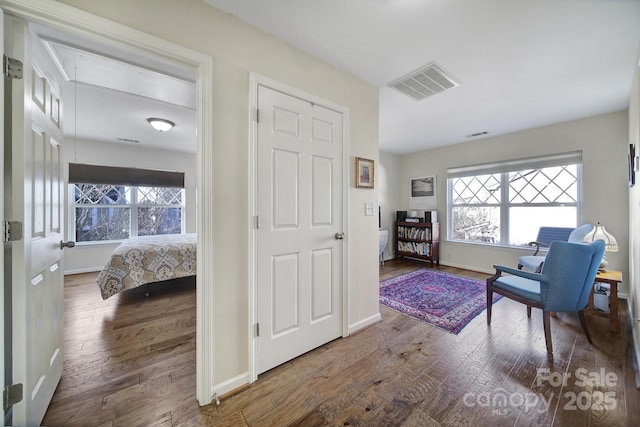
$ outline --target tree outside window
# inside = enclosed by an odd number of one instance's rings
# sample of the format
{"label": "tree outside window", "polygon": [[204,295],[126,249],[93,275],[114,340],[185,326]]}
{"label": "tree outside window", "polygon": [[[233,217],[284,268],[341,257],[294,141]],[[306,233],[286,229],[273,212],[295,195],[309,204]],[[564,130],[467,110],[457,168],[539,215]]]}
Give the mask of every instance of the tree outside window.
{"label": "tree outside window", "polygon": [[578,222],[579,192],[581,176],[579,163],[556,166],[523,169],[515,171],[448,178],[449,202],[449,238],[453,240],[509,245],[522,245],[535,239],[538,229],[543,226],[576,227]]}
{"label": "tree outside window", "polygon": [[180,188],[150,187],[142,187],[101,184],[72,184],[75,197],[75,242],[109,241],[126,239],[133,236],[141,236],[167,234],[178,234],[182,232],[184,190]]}

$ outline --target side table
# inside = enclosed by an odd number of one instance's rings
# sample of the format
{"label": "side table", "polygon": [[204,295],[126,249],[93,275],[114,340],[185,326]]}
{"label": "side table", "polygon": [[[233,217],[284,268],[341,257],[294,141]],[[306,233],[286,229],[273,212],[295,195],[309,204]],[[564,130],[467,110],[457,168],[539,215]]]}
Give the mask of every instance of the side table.
{"label": "side table", "polygon": [[609,331],[616,333],[620,331],[618,304],[618,286],[622,281],[622,274],[620,271],[612,270],[607,270],[605,271],[601,271],[596,275],[595,282],[604,283],[608,284],[610,287],[610,295],[609,304],[610,308],[609,313],[606,313],[596,310],[594,304],[594,289],[592,288],[589,298],[588,306],[585,310],[586,313],[601,317],[609,318]]}

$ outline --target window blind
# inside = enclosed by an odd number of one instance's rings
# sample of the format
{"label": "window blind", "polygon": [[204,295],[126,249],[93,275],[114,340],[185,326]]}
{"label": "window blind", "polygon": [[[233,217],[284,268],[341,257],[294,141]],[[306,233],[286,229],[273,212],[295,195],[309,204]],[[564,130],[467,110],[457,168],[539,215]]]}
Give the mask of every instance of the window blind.
{"label": "window blind", "polygon": [[529,158],[509,160],[475,165],[454,167],[446,169],[448,178],[452,178],[479,175],[509,172],[530,169],[536,169],[573,164],[582,164],[582,151],[575,151],[544,156]]}
{"label": "window blind", "polygon": [[69,184],[103,184],[135,186],[158,187],[184,188],[184,172],[152,170],[133,168],[69,163]]}

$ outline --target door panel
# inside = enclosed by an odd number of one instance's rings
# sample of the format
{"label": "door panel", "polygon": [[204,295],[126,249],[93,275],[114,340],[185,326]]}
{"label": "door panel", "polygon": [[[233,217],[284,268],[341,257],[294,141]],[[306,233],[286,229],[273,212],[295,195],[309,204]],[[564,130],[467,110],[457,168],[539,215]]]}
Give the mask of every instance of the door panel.
{"label": "door panel", "polygon": [[335,238],[336,233],[342,233],[342,125],[342,114],[298,98],[261,86],[257,89],[260,117],[257,134],[258,206],[260,226],[257,232],[257,301],[258,321],[261,328],[257,342],[257,372],[261,373],[342,335],[342,273],[343,241]]}
{"label": "door panel", "polygon": [[9,217],[23,222],[23,239],[12,243],[11,270],[12,299],[11,303],[12,357],[12,383],[23,383],[23,401],[13,406],[13,425],[39,425],[61,377],[63,358],[63,281],[60,242],[63,238],[61,152],[63,139],[60,77],[38,38],[30,33],[26,22],[7,16],[5,20],[6,38],[5,49],[13,57],[23,61],[24,79],[11,81],[10,105],[11,137],[7,144],[11,144],[11,165],[12,193],[5,196],[8,206],[6,210]]}
{"label": "door panel", "polygon": [[298,204],[299,194],[299,158],[298,153],[294,153],[281,150],[273,150],[273,188],[274,198],[280,202],[273,204],[273,229],[298,228],[299,208]]}

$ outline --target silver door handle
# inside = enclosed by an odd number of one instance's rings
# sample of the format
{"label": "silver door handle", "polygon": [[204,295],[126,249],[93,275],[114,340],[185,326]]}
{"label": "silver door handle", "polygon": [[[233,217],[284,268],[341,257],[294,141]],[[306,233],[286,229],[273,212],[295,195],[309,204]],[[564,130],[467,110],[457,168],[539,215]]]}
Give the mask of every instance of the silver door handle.
{"label": "silver door handle", "polygon": [[75,242],[73,241],[69,241],[65,242],[61,240],[60,243],[60,249],[68,248],[72,248],[75,246]]}
{"label": "silver door handle", "polygon": [[338,232],[340,233],[336,233],[334,237],[335,237],[336,240],[343,240],[345,238],[345,234],[342,232]]}

